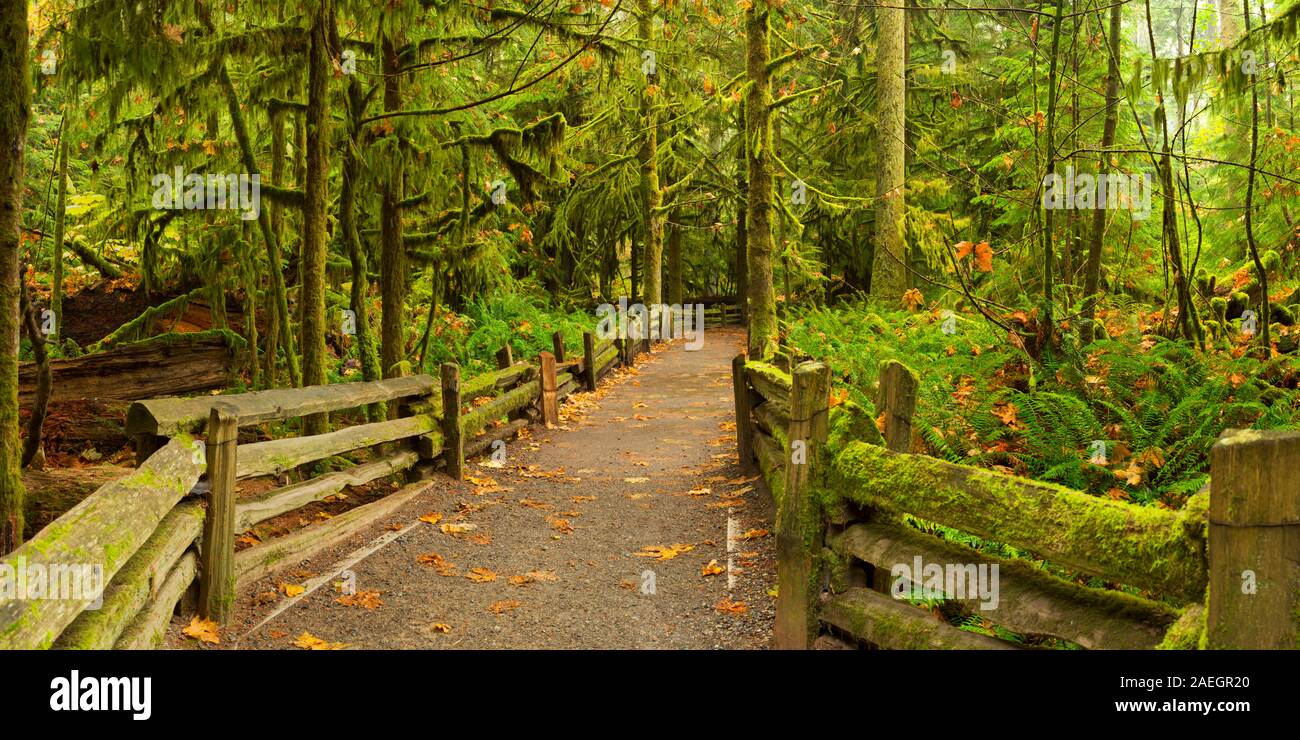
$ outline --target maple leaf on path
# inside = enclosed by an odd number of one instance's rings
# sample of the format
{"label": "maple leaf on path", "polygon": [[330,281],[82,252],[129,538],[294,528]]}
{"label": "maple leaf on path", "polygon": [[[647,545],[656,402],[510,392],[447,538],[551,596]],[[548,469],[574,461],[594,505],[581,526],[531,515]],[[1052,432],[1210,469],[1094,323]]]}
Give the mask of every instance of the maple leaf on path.
{"label": "maple leaf on path", "polygon": [[200,618],[199,616],[194,616],[191,621],[182,631],[184,635],[207,643],[218,644],[221,642],[219,632],[219,627],[213,620]]}

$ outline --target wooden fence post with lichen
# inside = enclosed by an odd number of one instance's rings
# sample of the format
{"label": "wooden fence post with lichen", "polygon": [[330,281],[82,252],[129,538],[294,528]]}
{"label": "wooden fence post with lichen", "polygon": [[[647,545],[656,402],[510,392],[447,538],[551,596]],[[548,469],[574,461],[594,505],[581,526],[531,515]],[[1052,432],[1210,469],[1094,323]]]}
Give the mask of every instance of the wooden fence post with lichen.
{"label": "wooden fence post with lichen", "polygon": [[583,332],[583,378],[584,386],[587,391],[597,391],[597,376],[595,342],[595,336],[590,332]]}
{"label": "wooden fence post with lichen", "polygon": [[562,333],[557,331],[552,334],[553,353],[557,363],[564,363],[566,360],[566,353]]}
{"label": "wooden fence post with lichen", "polygon": [[749,391],[749,384],[745,366],[748,357],[742,353],[733,358],[732,375],[736,420],[736,430],[738,461],[742,472],[749,473],[754,469],[753,432],[751,416],[752,404]]}
{"label": "wooden fence post with lichen", "polygon": [[205,446],[209,485],[208,506],[204,520],[201,559],[200,612],[203,617],[224,625],[232,618],[235,595],[234,546],[235,526],[236,482],[239,420],[233,409],[223,405],[215,405],[210,412]]}
{"label": "wooden fence post with lichen", "polygon": [[1295,482],[1295,469],[1300,466],[1300,432],[1226,430],[1211,451],[1212,478],[1208,522],[1208,601],[1205,643],[1211,648],[1244,649],[1300,649],[1300,489]]}
{"label": "wooden fence post with lichen", "polygon": [[882,414],[884,423],[882,431],[886,448],[896,452],[909,452],[911,447],[912,429],[912,418],[915,407],[918,381],[914,372],[905,365],[897,361],[891,360],[880,363],[879,382],[877,413]]}
{"label": "wooden fence post with lichen", "polygon": [[443,456],[446,467],[446,472],[453,480],[460,481],[463,477],[464,459],[463,436],[461,432],[460,410],[462,403],[461,394],[460,367],[454,363],[444,363],[441,367],[442,416],[441,423],[443,439]]}
{"label": "wooden fence post with lichen", "polygon": [[552,353],[543,351],[540,355],[541,388],[540,398],[543,422],[547,429],[559,425],[558,411],[556,367],[556,359]]}
{"label": "wooden fence post with lichen", "polygon": [[829,366],[819,362],[805,362],[796,367],[793,373],[785,466],[785,491],[778,503],[776,518],[778,561],[778,593],[775,622],[775,647],[779,649],[807,649],[818,635],[818,622],[814,601],[819,593],[813,581],[818,577],[813,555],[822,549],[823,528],[815,491],[820,484],[820,461],[828,436],[829,391],[830,375]]}

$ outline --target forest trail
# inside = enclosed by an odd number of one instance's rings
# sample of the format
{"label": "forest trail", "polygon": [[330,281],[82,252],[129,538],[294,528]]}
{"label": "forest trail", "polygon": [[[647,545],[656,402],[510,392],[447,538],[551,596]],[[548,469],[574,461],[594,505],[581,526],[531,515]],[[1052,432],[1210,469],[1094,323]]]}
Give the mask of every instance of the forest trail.
{"label": "forest trail", "polygon": [[[501,468],[485,457],[468,462],[465,484],[436,476],[413,503],[356,539],[239,592],[236,623],[224,632],[223,647],[290,649],[302,633],[355,648],[763,648],[768,646],[774,612],[775,558],[771,500],[763,481],[742,476],[736,463],[730,360],[743,347],[743,334],[735,330],[710,331],[700,351],[686,351],[680,341],[642,358],[634,369],[617,371],[595,394],[574,394],[562,407],[560,428],[529,427],[530,437],[510,442]],[[691,545],[691,549],[664,559],[639,555],[649,546]],[[357,606],[340,603],[342,582],[352,582],[354,573]],[[289,599],[280,584],[307,585],[308,592]],[[470,524],[474,529],[454,535],[441,531],[445,524]],[[171,646],[195,647],[172,627]],[[429,514],[443,515],[437,526],[418,519]],[[715,560],[721,573],[702,573]]]}

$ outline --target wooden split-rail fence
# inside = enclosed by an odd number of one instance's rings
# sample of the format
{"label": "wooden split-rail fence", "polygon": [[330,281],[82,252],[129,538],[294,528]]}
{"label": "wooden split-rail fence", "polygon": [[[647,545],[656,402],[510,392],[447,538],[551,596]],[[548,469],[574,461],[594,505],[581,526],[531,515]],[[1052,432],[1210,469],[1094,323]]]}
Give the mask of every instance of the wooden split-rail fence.
{"label": "wooden split-rail fence", "polygon": [[[742,354],[732,363],[740,464],[759,468],[775,497],[778,570],[775,646],[782,648],[968,649],[1071,644],[1090,649],[1292,649],[1300,647],[1300,440],[1296,432],[1233,430],[1225,431],[1211,451],[1211,483],[1175,511],[1100,498],[1063,487],[910,453],[917,378],[911,370],[894,361],[881,364],[875,416],[849,400],[831,404],[830,369],[822,362],[750,361]],[[941,618],[913,589],[930,581],[906,576],[924,562],[970,574],[997,564],[997,600],[986,599],[946,577],[939,597],[954,619]],[[1025,551],[1031,558],[1003,558],[941,537],[937,525]],[[952,625],[976,623],[978,632]]]}
{"label": "wooden split-rail fence", "polygon": [[[40,574],[49,584],[39,595],[24,582],[27,598],[0,599],[0,649],[66,648],[137,649],[160,645],[175,613],[194,612],[223,624],[231,619],[237,590],[283,567],[294,565],[388,517],[423,491],[438,468],[459,481],[467,458],[483,453],[534,421],[557,425],[559,401],[577,390],[595,390],[599,381],[618,365],[630,365],[652,346],[648,339],[599,340],[584,333],[581,355],[570,358],[558,331],[551,352],[541,352],[535,363],[514,361],[509,345],[497,352],[497,370],[462,380],[457,364],[443,364],[440,378],[423,375],[384,380],[184,399],[168,398],[136,402],[128,410],[127,431],[136,440],[137,470],[100,488],[0,561],[9,573]],[[235,537],[259,523],[357,486],[401,474],[408,485],[342,514],[235,552]],[[396,406],[397,419],[354,425],[315,435],[246,442],[251,427],[366,407],[373,404]],[[237,497],[238,481],[265,476],[283,477],[306,466],[359,450],[375,450],[370,461],[251,496]],[[96,593],[71,580],[86,578],[88,567],[98,569]],[[51,598],[55,590],[85,598]]]}

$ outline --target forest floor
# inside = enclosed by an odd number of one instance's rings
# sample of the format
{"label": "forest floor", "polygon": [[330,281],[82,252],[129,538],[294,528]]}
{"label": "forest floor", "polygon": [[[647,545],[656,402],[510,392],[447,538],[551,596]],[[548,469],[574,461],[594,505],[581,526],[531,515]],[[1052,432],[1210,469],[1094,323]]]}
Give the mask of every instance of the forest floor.
{"label": "forest floor", "polygon": [[632,369],[615,371],[595,394],[576,394],[565,401],[558,429],[528,428],[529,434],[509,444],[503,465],[485,457],[468,463],[464,484],[436,475],[414,501],[366,533],[245,589],[238,596],[236,619],[217,646],[181,637],[181,619],[171,626],[169,647],[292,649],[303,635],[351,648],[767,648],[775,609],[775,550],[771,497],[760,478],[743,476],[737,467],[730,360],[744,345],[740,331],[711,331],[700,351],[686,351],[681,343],[661,347]]}

